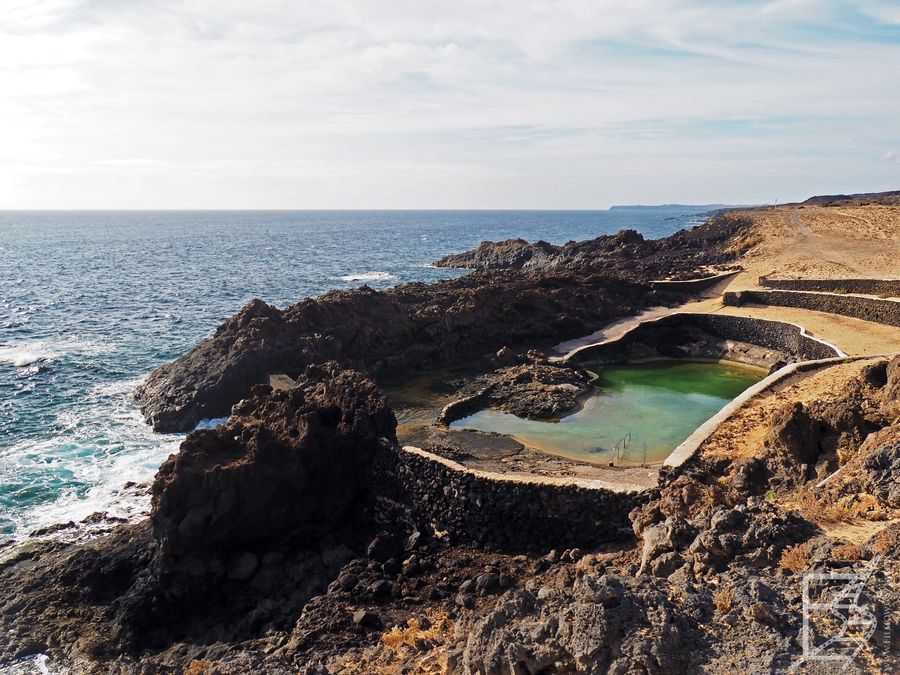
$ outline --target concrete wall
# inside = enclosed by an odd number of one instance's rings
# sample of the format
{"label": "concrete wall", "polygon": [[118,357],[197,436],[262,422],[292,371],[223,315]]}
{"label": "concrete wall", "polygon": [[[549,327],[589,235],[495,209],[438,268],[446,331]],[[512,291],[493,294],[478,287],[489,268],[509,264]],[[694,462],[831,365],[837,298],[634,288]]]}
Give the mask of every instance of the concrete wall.
{"label": "concrete wall", "polygon": [[723,296],[723,302],[727,305],[739,306],[745,303],[793,307],[841,315],[893,326],[900,326],[900,301],[859,296],[800,291],[760,290],[747,290],[735,292],[726,292]]}
{"label": "concrete wall", "polygon": [[659,290],[685,293],[694,294],[699,293],[712,287],[719,283],[740,273],[740,270],[726,273],[698,279],[684,280],[665,280],[651,281],[650,284],[654,289]]}
{"label": "concrete wall", "polygon": [[768,288],[785,290],[831,292],[835,291],[868,295],[886,295],[900,297],[900,280],[858,279],[775,279],[764,277],[759,277],[759,285]]}
{"label": "concrete wall", "polygon": [[624,540],[632,536],[628,512],[646,501],[646,495],[583,487],[578,485],[519,480],[470,470],[453,462],[416,449],[385,448],[378,455],[375,469],[380,493],[411,507],[417,521],[431,523],[438,530],[447,531],[453,541],[467,543],[495,550],[514,552],[545,552],[553,548],[592,548],[606,542]]}
{"label": "concrete wall", "polygon": [[816,369],[829,365],[867,357],[837,357],[828,359],[800,362],[786,365],[750,387],[730,402],[715,415],[695,430],[689,437],[673,450],[664,461],[665,466],[676,467],[681,465],[690,458],[709,437],[717,430],[719,426],[731,417],[749,401],[779,382],[797,373]]}
{"label": "concrete wall", "polygon": [[597,361],[621,361],[654,353],[663,356],[678,358],[692,356],[691,347],[700,333],[724,340],[731,340],[760,346],[783,353],[789,360],[802,361],[833,357],[844,355],[834,347],[807,335],[800,326],[783,322],[715,314],[675,313],[656,320],[648,321],[640,324],[617,340],[586,347],[572,354],[568,360],[576,362]]}

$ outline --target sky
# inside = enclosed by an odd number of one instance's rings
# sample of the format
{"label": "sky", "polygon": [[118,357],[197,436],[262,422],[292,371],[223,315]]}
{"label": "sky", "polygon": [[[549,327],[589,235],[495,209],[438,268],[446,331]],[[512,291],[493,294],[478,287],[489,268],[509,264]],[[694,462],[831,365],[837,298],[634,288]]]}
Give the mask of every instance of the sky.
{"label": "sky", "polygon": [[591,209],[631,203],[767,203],[797,200],[814,194],[900,189],[900,3],[803,0],[692,2],[680,0],[452,0],[253,0],[0,0],[0,209],[279,209],[454,208]]}

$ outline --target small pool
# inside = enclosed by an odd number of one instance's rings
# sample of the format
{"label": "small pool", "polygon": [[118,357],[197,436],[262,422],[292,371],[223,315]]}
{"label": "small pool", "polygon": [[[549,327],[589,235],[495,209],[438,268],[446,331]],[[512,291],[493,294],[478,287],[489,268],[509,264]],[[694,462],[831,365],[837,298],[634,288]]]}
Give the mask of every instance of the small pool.
{"label": "small pool", "polygon": [[452,423],[451,427],[507,434],[532,447],[582,460],[628,466],[660,462],[703,423],[748,387],[765,377],[763,370],[732,364],[672,360],[629,364],[584,366],[600,376],[595,383],[598,392],[585,400],[582,410],[557,421],[538,421],[525,419],[493,409],[486,409]]}

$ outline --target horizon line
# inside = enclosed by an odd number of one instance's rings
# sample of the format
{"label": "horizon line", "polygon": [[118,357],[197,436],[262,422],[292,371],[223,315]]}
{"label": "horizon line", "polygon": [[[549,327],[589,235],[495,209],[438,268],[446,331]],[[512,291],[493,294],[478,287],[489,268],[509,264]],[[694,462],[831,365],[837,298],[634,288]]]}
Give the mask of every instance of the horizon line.
{"label": "horizon line", "polygon": [[[306,212],[485,212],[559,212],[578,213],[604,212],[617,208],[662,208],[667,207],[676,208],[680,207],[691,208],[699,207],[740,208],[755,208],[779,205],[770,203],[740,204],[713,203],[703,204],[686,204],[669,202],[658,204],[614,204],[605,208],[430,208],[211,208],[207,207],[171,208],[0,208],[0,213],[42,213],[143,212],[269,212],[273,213]],[[797,202],[784,202],[783,205]]]}

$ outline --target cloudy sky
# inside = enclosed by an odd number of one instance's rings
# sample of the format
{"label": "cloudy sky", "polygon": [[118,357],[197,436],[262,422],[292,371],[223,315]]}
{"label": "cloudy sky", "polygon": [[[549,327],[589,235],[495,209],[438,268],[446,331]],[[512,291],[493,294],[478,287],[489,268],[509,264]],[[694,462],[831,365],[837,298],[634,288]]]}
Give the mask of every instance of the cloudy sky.
{"label": "cloudy sky", "polygon": [[751,203],[793,200],[817,193],[900,189],[900,4],[893,2],[609,0],[439,0],[253,0],[0,0],[0,208],[604,208],[615,203]]}

